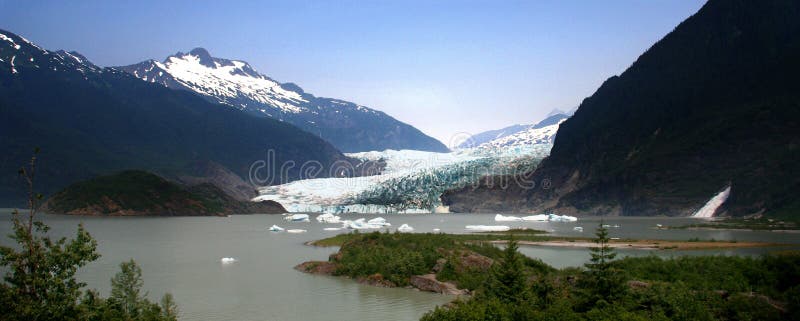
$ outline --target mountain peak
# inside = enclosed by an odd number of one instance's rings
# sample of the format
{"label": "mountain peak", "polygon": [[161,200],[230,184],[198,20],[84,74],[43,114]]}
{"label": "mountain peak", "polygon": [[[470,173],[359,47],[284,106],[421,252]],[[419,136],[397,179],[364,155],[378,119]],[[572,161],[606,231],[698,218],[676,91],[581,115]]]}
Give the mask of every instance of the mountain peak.
{"label": "mountain peak", "polygon": [[193,49],[187,54],[197,57],[198,57],[200,64],[209,67],[213,68],[216,67],[214,63],[214,60],[207,50],[201,47],[198,47]]}

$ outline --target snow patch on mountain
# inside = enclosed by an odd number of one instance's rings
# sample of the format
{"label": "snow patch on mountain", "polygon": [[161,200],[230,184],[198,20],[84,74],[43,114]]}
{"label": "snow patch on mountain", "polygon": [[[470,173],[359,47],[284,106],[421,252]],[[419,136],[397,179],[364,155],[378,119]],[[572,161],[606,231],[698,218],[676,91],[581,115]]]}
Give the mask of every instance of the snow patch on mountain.
{"label": "snow patch on mountain", "polygon": [[18,44],[16,44],[14,40],[4,34],[0,33],[0,40],[2,40],[7,41],[11,43],[13,48],[14,48],[17,50],[18,50],[22,47]]}
{"label": "snow patch on mountain", "polygon": [[566,120],[566,118],[560,120],[555,124],[538,128],[532,127],[528,129],[481,144],[478,148],[494,148],[529,145],[552,144],[554,140],[559,127],[562,122]]}
{"label": "snow patch on mountain", "polygon": [[[279,83],[258,73],[244,61],[215,59],[205,64],[201,61],[202,57],[197,54],[189,53],[170,56],[163,63],[155,61],[147,71],[151,71],[154,67],[159,69],[158,74],[162,76],[167,73],[173,76],[175,81],[197,93],[218,98],[224,103],[234,106],[243,104],[234,100],[244,98],[257,102],[273,106],[285,112],[297,113],[305,110],[297,105],[306,101],[299,93],[283,89]],[[140,75],[137,73],[133,74],[148,82],[148,75]],[[150,81],[155,82],[156,78],[151,76]]]}

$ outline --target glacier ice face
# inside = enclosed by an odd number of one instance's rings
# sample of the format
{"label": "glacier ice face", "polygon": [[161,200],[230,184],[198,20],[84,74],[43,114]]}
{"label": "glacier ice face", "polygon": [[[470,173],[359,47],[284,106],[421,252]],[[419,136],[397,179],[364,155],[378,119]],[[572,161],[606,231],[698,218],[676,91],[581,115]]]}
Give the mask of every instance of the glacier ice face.
{"label": "glacier ice face", "polygon": [[302,180],[280,185],[259,188],[259,195],[253,201],[273,200],[281,204],[291,213],[324,213],[333,214],[356,213],[429,213],[446,211],[439,198],[445,190],[467,186],[476,183],[483,176],[524,172],[534,169],[540,160],[549,154],[551,144],[477,148],[446,153],[440,153],[406,150],[389,150],[347,154],[347,156],[367,161],[385,161],[386,167],[380,175],[360,177],[327,178]]}

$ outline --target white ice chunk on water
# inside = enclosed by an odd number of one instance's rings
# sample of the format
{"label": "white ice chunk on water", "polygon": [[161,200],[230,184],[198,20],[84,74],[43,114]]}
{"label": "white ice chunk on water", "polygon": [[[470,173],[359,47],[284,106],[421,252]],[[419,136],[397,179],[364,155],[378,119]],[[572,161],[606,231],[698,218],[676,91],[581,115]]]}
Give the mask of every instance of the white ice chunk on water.
{"label": "white ice chunk on water", "polygon": [[272,225],[269,229],[271,231],[275,232],[279,232],[284,231],[284,228],[282,228],[276,225]]}
{"label": "white ice chunk on water", "polygon": [[433,232],[439,232],[442,231],[438,228],[435,228],[434,227]]}
{"label": "white ice chunk on water", "polygon": [[220,259],[220,262],[223,264],[229,264],[233,263],[237,261],[237,259],[230,257],[224,257]]}
{"label": "white ice chunk on water", "polygon": [[392,226],[384,219],[380,217],[371,220],[366,222],[364,218],[360,218],[354,221],[346,220],[342,222],[344,228],[353,229],[379,229],[384,227]]}
{"label": "white ice chunk on water", "polygon": [[327,231],[339,231],[343,229],[344,228],[329,227],[331,228],[325,228],[322,230]]}
{"label": "white ice chunk on water", "polygon": [[407,224],[402,224],[398,229],[398,231],[403,232],[411,232],[415,229]]}
{"label": "white ice chunk on water", "polygon": [[513,216],[505,216],[500,214],[496,214],[495,219],[495,221],[522,221],[523,219],[519,217]]}
{"label": "white ice chunk on water", "polygon": [[474,231],[506,231],[510,230],[510,226],[498,225],[468,225],[465,227],[467,230]]}
{"label": "white ice chunk on water", "polygon": [[329,213],[325,213],[320,215],[316,217],[316,220],[321,223],[341,223],[341,219],[340,216],[336,216],[332,214]]}
{"label": "white ice chunk on water", "polygon": [[548,220],[552,222],[573,222],[577,221],[577,217],[573,216],[563,215],[549,214],[548,216]]}
{"label": "white ice chunk on water", "polygon": [[382,226],[390,226],[392,225],[388,222],[382,217],[378,217],[367,221],[367,224],[371,225]]}
{"label": "white ice chunk on water", "polygon": [[584,231],[583,227],[577,226],[573,228],[573,230],[578,232],[582,232]]}
{"label": "white ice chunk on water", "polygon": [[711,218],[720,206],[725,203],[730,194],[731,187],[729,186],[723,190],[719,193],[713,197],[699,210],[692,215],[692,217],[699,218]]}
{"label": "white ice chunk on water", "polygon": [[290,229],[285,232],[290,233],[296,234],[300,233],[304,233],[308,231],[304,229]]}
{"label": "white ice chunk on water", "polygon": [[286,220],[296,222],[309,222],[309,215],[307,214],[291,214],[293,215],[288,215],[283,218]]}
{"label": "white ice chunk on water", "polygon": [[522,220],[527,221],[548,221],[549,219],[549,215],[545,214],[537,214],[539,215],[534,215],[522,217]]}

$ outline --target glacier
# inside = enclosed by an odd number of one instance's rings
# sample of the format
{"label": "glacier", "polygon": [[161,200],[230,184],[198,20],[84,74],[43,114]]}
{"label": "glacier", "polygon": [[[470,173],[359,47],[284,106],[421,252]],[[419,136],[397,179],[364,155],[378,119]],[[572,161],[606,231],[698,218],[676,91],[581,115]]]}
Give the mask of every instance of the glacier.
{"label": "glacier", "polygon": [[[456,150],[448,153],[442,153],[411,150],[391,150],[350,153],[345,155],[359,160],[386,163],[381,173],[371,176],[321,178],[301,180],[279,185],[258,187],[258,195],[253,201],[271,200],[280,203],[290,213],[323,213],[327,215],[317,220],[332,220],[337,214],[356,213],[402,214],[445,213],[449,210],[441,203],[440,196],[445,190],[470,186],[486,176],[519,174],[533,170],[543,158],[549,155],[554,135],[563,120],[551,125],[531,129],[482,144],[477,147]],[[565,218],[548,216],[548,218],[527,220],[568,220]],[[358,222],[348,228],[363,228]],[[512,220],[525,220],[524,218],[516,218]]]}

